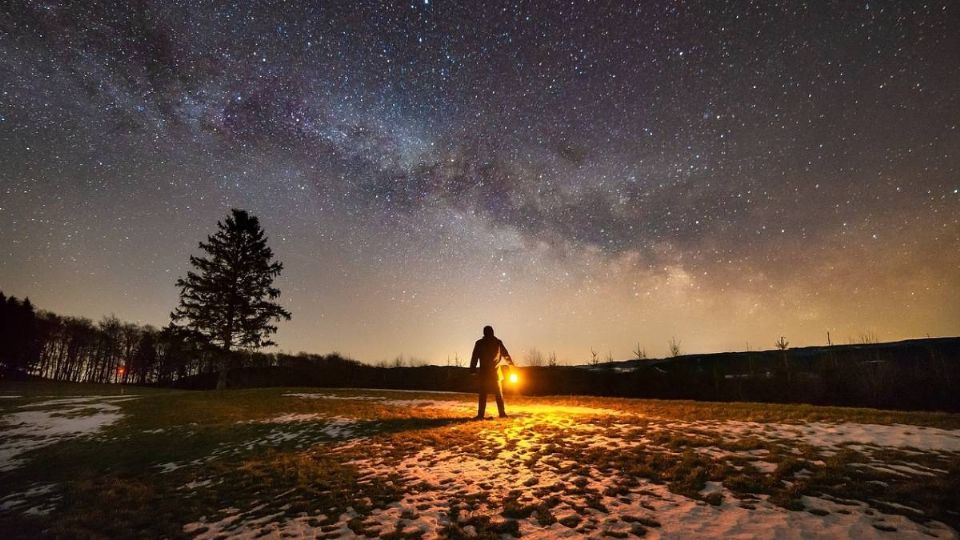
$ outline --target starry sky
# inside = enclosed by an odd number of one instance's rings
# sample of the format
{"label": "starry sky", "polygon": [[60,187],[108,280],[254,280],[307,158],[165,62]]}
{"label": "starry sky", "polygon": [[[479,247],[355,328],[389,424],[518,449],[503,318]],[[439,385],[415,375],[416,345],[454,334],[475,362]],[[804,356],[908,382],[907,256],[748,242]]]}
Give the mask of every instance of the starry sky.
{"label": "starry sky", "polygon": [[869,333],[882,340],[960,334],[960,6],[953,2],[483,2],[428,0],[396,2],[14,1],[0,6],[0,289],[58,313],[99,318],[105,314],[162,327],[177,301],[176,278],[186,272],[188,257],[232,206],[258,214],[285,271],[279,280],[282,304],[294,314],[276,336],[282,351],[337,352],[371,363],[403,355],[434,363],[467,357],[484,324],[492,324],[515,356],[555,351],[562,362],[584,363],[593,350],[623,360],[639,342],[652,357],[664,355],[673,336],[685,353],[770,348],[781,334],[794,345],[846,342]]}

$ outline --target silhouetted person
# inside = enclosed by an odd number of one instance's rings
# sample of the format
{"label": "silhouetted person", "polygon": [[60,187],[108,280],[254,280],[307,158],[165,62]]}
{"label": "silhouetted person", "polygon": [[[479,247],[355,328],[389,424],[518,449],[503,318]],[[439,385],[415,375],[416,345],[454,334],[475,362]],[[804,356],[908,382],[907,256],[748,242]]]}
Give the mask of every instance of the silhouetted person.
{"label": "silhouetted person", "polygon": [[484,336],[476,342],[471,356],[470,367],[471,373],[478,373],[479,398],[477,419],[483,419],[485,415],[485,410],[488,393],[495,393],[496,400],[500,417],[506,417],[500,378],[497,368],[501,360],[504,360],[512,366],[515,365],[502,341],[494,336],[494,332],[492,326],[484,326],[483,331]]}

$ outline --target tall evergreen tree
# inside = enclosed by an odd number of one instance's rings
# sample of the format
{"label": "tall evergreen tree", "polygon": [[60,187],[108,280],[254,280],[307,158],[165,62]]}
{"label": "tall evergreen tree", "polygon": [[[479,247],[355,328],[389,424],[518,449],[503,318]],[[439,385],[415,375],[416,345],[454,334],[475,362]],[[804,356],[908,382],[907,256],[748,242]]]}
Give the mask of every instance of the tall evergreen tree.
{"label": "tall evergreen tree", "polygon": [[274,344],[269,338],[277,329],[275,321],[291,319],[291,314],[275,302],[281,293],[272,282],[282,271],[282,263],[273,260],[273,254],[257,218],[243,210],[233,209],[226,219],[218,223],[218,231],[199,246],[206,256],[190,256],[190,262],[194,269],[175,283],[180,291],[180,304],[171,314],[172,323],[186,330],[190,336],[218,352],[219,375],[217,389],[226,388],[232,350],[253,349]]}

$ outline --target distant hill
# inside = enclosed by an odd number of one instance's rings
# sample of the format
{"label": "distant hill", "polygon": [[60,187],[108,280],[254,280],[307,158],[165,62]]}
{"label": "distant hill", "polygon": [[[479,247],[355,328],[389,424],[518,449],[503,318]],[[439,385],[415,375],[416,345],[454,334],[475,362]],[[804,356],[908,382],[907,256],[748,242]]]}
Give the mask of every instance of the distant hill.
{"label": "distant hill", "polygon": [[[955,389],[960,377],[960,338],[930,338],[887,343],[805,347],[792,349],[688,355],[664,359],[618,361],[589,366],[526,367],[522,369],[523,383],[520,391],[532,395],[552,395],[567,394],[697,400],[802,403],[895,409],[960,411],[960,393]],[[240,368],[231,372],[230,385],[234,387],[285,386],[357,387],[457,391],[474,391],[474,382],[465,368],[436,366],[406,367],[377,367],[338,358],[305,356],[281,358],[277,366]],[[175,386],[186,388],[212,388],[215,384],[215,374],[207,373],[181,379]]]}
{"label": "distant hill", "polygon": [[[874,353],[891,354],[898,358],[914,353],[919,349],[926,350],[931,347],[936,349],[956,347],[960,342],[960,337],[945,337],[941,338],[926,338],[912,339],[893,342],[854,344],[841,344],[826,346],[815,346],[788,348],[786,352],[792,362],[804,358],[816,358],[826,354],[841,355],[848,357]],[[658,366],[662,368],[675,363],[733,361],[747,357],[757,358],[775,355],[777,359],[781,359],[784,351],[773,349],[769,350],[710,353],[682,355],[675,357],[648,359],[639,360],[635,359],[600,363],[595,366],[584,364],[576,366],[596,370],[610,369],[619,370],[630,370],[640,367]]]}

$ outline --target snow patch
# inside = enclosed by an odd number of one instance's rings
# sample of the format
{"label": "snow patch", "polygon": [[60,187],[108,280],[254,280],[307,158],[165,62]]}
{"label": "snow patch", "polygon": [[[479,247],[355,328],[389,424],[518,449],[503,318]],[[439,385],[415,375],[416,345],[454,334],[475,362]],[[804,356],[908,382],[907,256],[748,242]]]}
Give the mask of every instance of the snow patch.
{"label": "snow patch", "polygon": [[303,448],[319,441],[354,439],[359,420],[341,416],[327,417],[316,414],[295,414],[291,413],[263,420],[237,422],[245,424],[273,424],[272,429],[266,433],[243,442],[222,444],[205,457],[186,462],[172,462],[153,465],[162,474],[173,472],[184,467],[201,465],[212,462],[225,456],[236,456],[260,448],[274,446],[284,443],[292,442],[295,449]]}
{"label": "snow patch", "polygon": [[20,406],[21,411],[7,414],[0,418],[0,425],[3,429],[4,438],[0,443],[0,472],[12,470],[23,464],[24,460],[20,455],[70,438],[92,435],[123,418],[122,409],[116,403],[136,398],[136,396],[88,396],[40,401]]}
{"label": "snow patch", "polygon": [[233,539],[250,540],[260,538],[348,538],[356,536],[345,523],[357,515],[352,512],[341,515],[338,527],[327,528],[321,533],[315,523],[325,521],[327,516],[307,516],[303,515],[290,519],[281,519],[287,507],[281,507],[279,512],[262,516],[256,516],[266,505],[260,505],[243,512],[235,508],[221,509],[219,518],[202,518],[196,522],[189,523],[183,526],[183,531],[199,540],[204,540],[228,537]]}
{"label": "snow patch", "polygon": [[188,482],[184,484],[177,489],[187,491],[193,491],[199,488],[209,487],[216,484],[212,479],[207,479],[203,480],[197,480]]}
{"label": "snow patch", "polygon": [[10,512],[17,511],[27,515],[40,516],[46,515],[55,509],[55,504],[61,497],[55,494],[56,485],[51,483],[44,484],[34,484],[26,490],[9,494],[0,499],[0,512]]}
{"label": "snow patch", "polygon": [[882,447],[912,448],[927,451],[932,450],[954,452],[960,452],[960,431],[900,424],[883,425],[879,424],[842,423],[832,424],[817,422],[801,424],[786,424],[728,421],[717,423],[728,438],[741,438],[747,436],[760,436],[768,439],[772,437],[791,440],[808,444],[818,447],[837,447],[844,444],[852,443]]}
{"label": "snow patch", "polygon": [[294,397],[304,399],[342,400],[361,400],[359,401],[368,400],[377,400],[377,401],[385,399],[384,397],[370,396],[347,396],[334,394],[312,393],[286,393],[282,396],[289,397]]}
{"label": "snow patch", "polygon": [[290,413],[263,420],[257,421],[263,423],[269,423],[280,424],[301,422],[314,421],[324,417],[322,415],[315,413]]}

